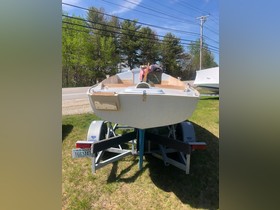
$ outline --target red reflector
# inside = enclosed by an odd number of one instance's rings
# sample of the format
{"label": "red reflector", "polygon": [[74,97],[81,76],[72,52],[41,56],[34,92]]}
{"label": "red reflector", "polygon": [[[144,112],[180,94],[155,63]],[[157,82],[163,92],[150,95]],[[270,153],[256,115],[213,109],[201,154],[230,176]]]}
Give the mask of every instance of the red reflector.
{"label": "red reflector", "polygon": [[203,150],[207,149],[206,148],[206,143],[202,142],[193,142],[189,143],[192,149]]}
{"label": "red reflector", "polygon": [[191,149],[204,150],[206,149],[206,145],[192,145],[191,147],[193,148]]}
{"label": "red reflector", "polygon": [[76,144],[76,148],[83,148],[81,149],[86,148],[91,148],[92,142],[86,141],[77,141]]}

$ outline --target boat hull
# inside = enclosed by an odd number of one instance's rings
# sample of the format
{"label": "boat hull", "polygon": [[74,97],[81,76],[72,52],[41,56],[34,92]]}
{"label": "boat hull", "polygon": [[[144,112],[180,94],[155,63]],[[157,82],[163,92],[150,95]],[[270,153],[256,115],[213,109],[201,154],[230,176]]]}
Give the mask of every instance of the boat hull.
{"label": "boat hull", "polygon": [[199,85],[197,86],[197,90],[201,92],[199,93],[205,93],[209,92],[211,93],[218,94],[219,92],[219,84],[202,84],[204,85]]}
{"label": "boat hull", "polygon": [[[113,96],[103,96],[89,95],[89,99],[95,114],[104,120],[116,123],[130,126],[136,128],[143,129],[157,127],[174,124],[184,121],[190,117],[195,109],[198,101],[198,97],[193,97],[181,95],[167,95],[123,94],[114,94],[115,99],[112,99]],[[107,107],[103,108],[102,105],[106,104],[107,102]],[[108,104],[112,106],[108,107]]]}
{"label": "boat hull", "polygon": [[194,86],[198,87],[198,90],[202,89],[218,93],[219,91],[219,67],[215,67],[213,68],[212,68],[196,71],[196,77],[193,84],[194,84]]}
{"label": "boat hull", "polygon": [[163,73],[161,76],[160,83],[148,84],[149,83],[139,81],[139,70],[136,70],[120,73],[104,80],[100,83],[90,88],[87,92],[91,106],[95,114],[104,120],[141,129],[143,129],[164,126],[178,123],[184,121],[190,117],[195,109],[199,98],[199,92],[191,87],[185,85],[182,81]]}

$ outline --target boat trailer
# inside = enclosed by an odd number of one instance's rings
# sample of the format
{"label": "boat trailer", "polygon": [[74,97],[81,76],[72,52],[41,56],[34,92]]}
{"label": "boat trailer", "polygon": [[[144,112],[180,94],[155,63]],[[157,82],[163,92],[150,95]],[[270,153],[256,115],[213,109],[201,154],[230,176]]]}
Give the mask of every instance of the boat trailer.
{"label": "boat trailer", "polygon": [[[139,157],[138,166],[141,171],[143,164],[143,158],[144,154],[151,154],[155,157],[162,159],[166,166],[170,165],[170,164],[184,171],[189,175],[190,169],[190,159],[192,151],[197,150],[202,150],[206,149],[206,143],[196,141],[195,133],[193,125],[189,122],[185,121],[174,125],[148,129],[138,129],[116,124],[114,126],[111,122],[100,120],[96,121],[92,121],[89,127],[86,140],[78,141],[76,143],[76,148],[72,150],[72,158],[79,158],[90,157],[92,160],[92,173],[95,173],[97,169],[99,169],[109,164],[117,161],[129,155],[138,155]],[[129,144],[129,149],[121,148],[124,143]],[[104,152],[110,153],[110,157],[106,158],[105,159]],[[123,134],[118,134],[120,130],[123,130]]]}

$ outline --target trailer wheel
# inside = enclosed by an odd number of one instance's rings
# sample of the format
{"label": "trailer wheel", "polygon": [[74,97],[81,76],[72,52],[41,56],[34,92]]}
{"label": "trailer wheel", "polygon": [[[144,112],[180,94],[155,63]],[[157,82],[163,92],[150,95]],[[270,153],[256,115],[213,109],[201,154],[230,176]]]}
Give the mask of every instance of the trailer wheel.
{"label": "trailer wheel", "polygon": [[183,133],[181,132],[183,132],[182,128],[181,123],[177,123],[179,124],[176,124],[175,133],[176,138],[174,138],[180,141],[183,141]]}

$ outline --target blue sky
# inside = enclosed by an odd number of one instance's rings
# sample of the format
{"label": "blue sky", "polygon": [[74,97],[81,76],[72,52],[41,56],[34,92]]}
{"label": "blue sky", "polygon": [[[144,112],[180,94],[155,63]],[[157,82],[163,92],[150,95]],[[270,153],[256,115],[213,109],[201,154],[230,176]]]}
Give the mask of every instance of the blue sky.
{"label": "blue sky", "polygon": [[[200,33],[200,21],[197,17],[209,15],[203,26],[203,34],[205,38],[205,42],[208,44],[209,48],[214,55],[216,61],[219,65],[219,9],[218,0],[62,0],[63,3],[71,4],[77,6],[87,8],[91,7],[102,8],[104,9],[106,14],[114,15],[126,19],[136,19],[143,24],[140,25],[147,24],[152,25],[157,27],[148,26],[152,29],[159,35],[162,36],[169,32],[170,32],[180,39],[187,52],[187,47],[189,42],[199,39]],[[62,9],[70,15],[80,16],[86,19],[87,15],[87,10],[80,9],[62,4]]]}

